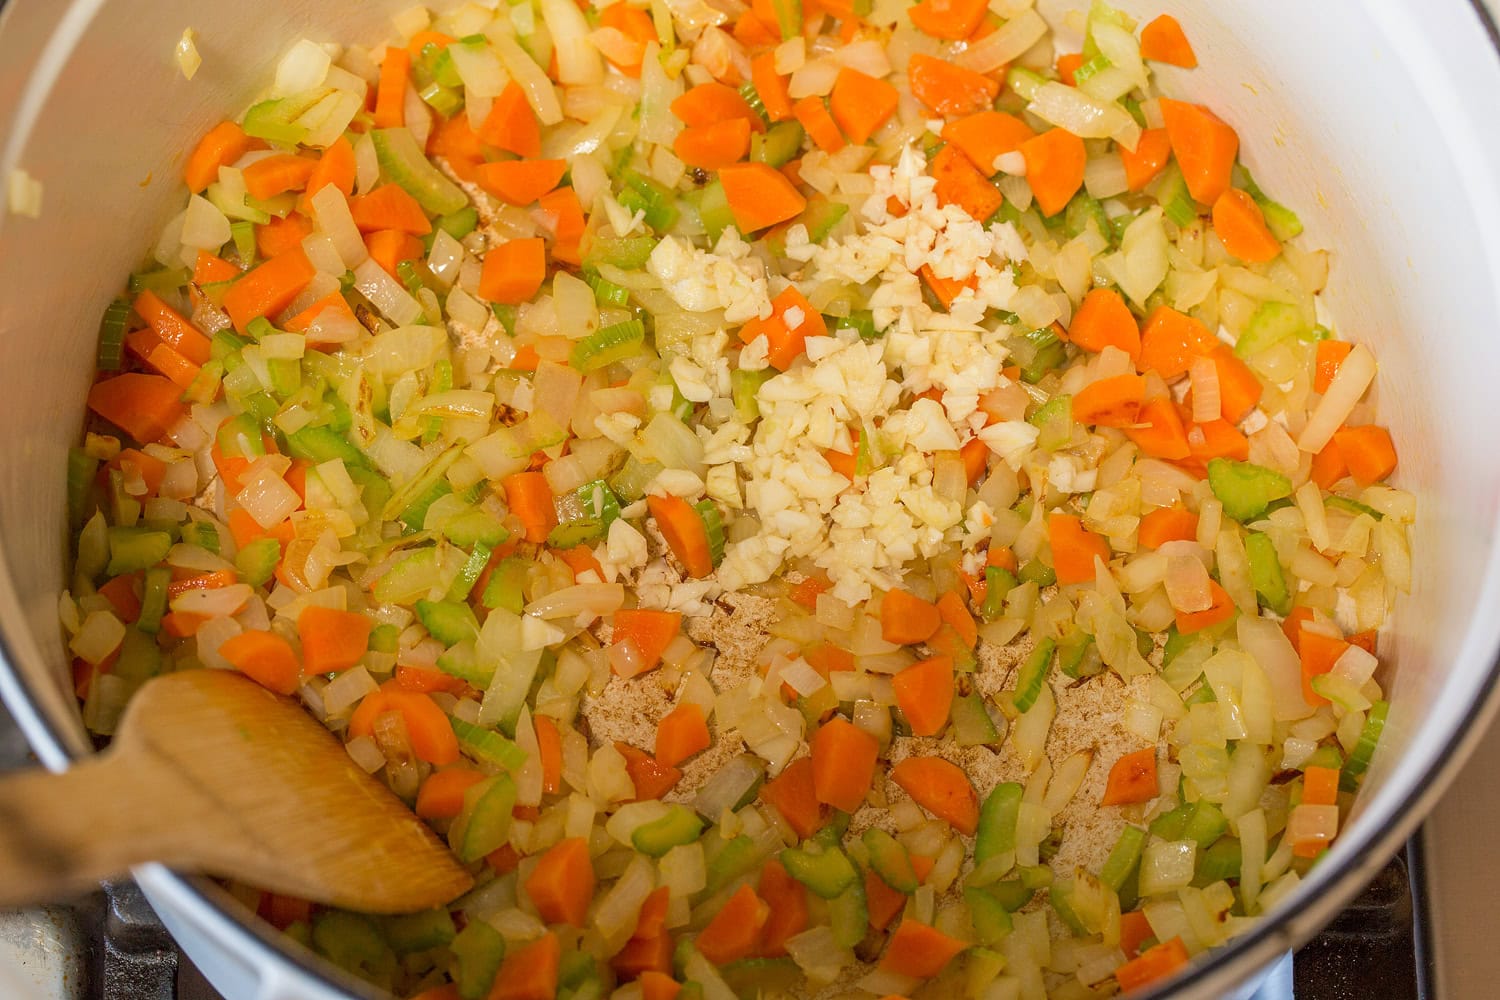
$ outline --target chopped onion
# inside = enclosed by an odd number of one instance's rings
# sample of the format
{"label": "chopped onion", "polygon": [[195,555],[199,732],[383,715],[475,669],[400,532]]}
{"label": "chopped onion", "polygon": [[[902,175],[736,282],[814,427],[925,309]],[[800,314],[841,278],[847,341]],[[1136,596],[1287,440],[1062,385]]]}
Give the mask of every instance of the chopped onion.
{"label": "chopped onion", "polygon": [[466,98],[479,97],[492,99],[500,96],[509,82],[509,78],[493,50],[486,44],[469,44],[462,42],[448,46],[447,50],[452,58],[454,67],[463,83]]}
{"label": "chopped onion", "polygon": [[1193,878],[1197,844],[1191,840],[1170,841],[1151,839],[1143,851],[1139,872],[1139,893],[1142,897],[1162,894],[1174,891],[1190,884]]}
{"label": "chopped onion", "polygon": [[611,951],[616,950],[628,940],[635,927],[641,906],[655,887],[655,872],[652,862],[644,854],[636,854],[626,869],[599,902],[593,914],[593,923]]}
{"label": "chopped onion", "polygon": [[324,46],[307,39],[302,39],[292,46],[278,64],[272,88],[272,97],[279,98],[312,90],[323,85],[332,62],[329,52]]}
{"label": "chopped onion", "polygon": [[386,761],[384,754],[374,740],[368,736],[358,736],[345,744],[345,750],[365,772],[373,774],[385,767]]}
{"label": "chopped onion", "polygon": [[1314,409],[1297,441],[1297,445],[1303,452],[1319,453],[1347,419],[1375,376],[1377,367],[1374,356],[1363,344],[1355,346],[1340,365],[1327,391]]}
{"label": "chopped onion", "polygon": [[126,634],[126,628],[111,611],[90,611],[79,629],[69,642],[69,648],[75,655],[96,666],[102,663],[121,646]]}
{"label": "chopped onion", "polygon": [[962,67],[986,74],[992,73],[1010,63],[1042,40],[1048,29],[1047,24],[1035,10],[1027,9],[1007,21],[997,29],[971,45],[957,56],[956,61]]}
{"label": "chopped onion", "polygon": [[367,695],[378,689],[378,685],[363,665],[356,665],[329,682],[322,692],[324,707],[327,714],[331,716],[339,716]]}
{"label": "chopped onion", "polygon": [[[496,34],[491,40],[509,74],[521,87],[534,113],[542,125],[554,125],[563,120],[561,106],[554,88],[547,75],[515,40],[505,34]],[[643,67],[643,77],[653,61],[648,55],[648,59]]]}
{"label": "chopped onion", "polygon": [[368,250],[354,221],[345,196],[336,186],[330,184],[321,188],[312,196],[311,201],[314,217],[319,227],[329,238],[346,268],[355,269],[368,259]]}
{"label": "chopped onion", "polygon": [[366,259],[353,268],[355,276],[354,286],[378,310],[397,327],[404,327],[418,320],[423,312],[421,305],[382,267],[371,259]]}
{"label": "chopped onion", "polygon": [[169,602],[172,612],[200,615],[208,617],[233,616],[245,606],[254,592],[248,584],[238,583],[226,587],[210,589],[197,588],[185,591],[172,598]]}
{"label": "chopped onion", "polygon": [[1221,416],[1220,388],[1217,365],[1213,359],[1201,356],[1194,359],[1189,369],[1189,374],[1192,391],[1192,418],[1195,422],[1206,423],[1217,419]]}

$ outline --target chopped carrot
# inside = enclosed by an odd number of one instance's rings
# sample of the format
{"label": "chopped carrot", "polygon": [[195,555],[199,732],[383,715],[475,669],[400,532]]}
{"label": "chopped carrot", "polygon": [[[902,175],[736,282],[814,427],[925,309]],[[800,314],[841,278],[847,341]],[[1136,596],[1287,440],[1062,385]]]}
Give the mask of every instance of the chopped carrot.
{"label": "chopped carrot", "polygon": [[826,822],[826,811],[817,797],[814,780],[814,765],[811,757],[802,757],[791,762],[774,778],[762,784],[759,794],[761,799],[776,808],[800,838],[806,838],[817,832]]}
{"label": "chopped carrot", "polygon": [[941,615],[936,605],[899,588],[887,592],[881,603],[881,615],[882,635],[886,642],[904,645],[926,642],[938,629],[942,623]]}
{"label": "chopped carrot", "polygon": [[1191,541],[1196,539],[1198,516],[1178,504],[1170,507],[1163,507],[1150,511],[1141,518],[1137,534],[1138,543],[1144,548],[1155,549],[1169,541],[1180,540]]}
{"label": "chopped carrot", "polygon": [[399,279],[399,265],[405,261],[420,259],[423,255],[423,246],[418,238],[402,231],[393,229],[374,231],[365,236],[365,243],[369,254],[391,277]]}
{"label": "chopped carrot", "polygon": [[785,371],[805,352],[808,337],[827,335],[827,327],[822,315],[806,298],[795,285],[789,285],[771,300],[772,314],[765,318],[754,317],[741,328],[738,335],[743,343],[749,344],[762,335],[768,340],[768,361],[776,370]]}
{"label": "chopped carrot", "polygon": [[458,744],[447,715],[428,694],[403,689],[392,679],[361,700],[350,719],[348,731],[352,736],[372,735],[376,718],[388,712],[399,712],[403,719],[413,754],[422,760],[439,767],[454,763],[459,759]]}
{"label": "chopped carrot", "polygon": [[1073,395],[1071,405],[1072,418],[1082,424],[1115,427],[1127,427],[1135,423],[1143,405],[1146,383],[1144,377],[1136,374],[1125,374],[1102,379],[1091,383]]}
{"label": "chopped carrot", "polygon": [[869,926],[878,931],[883,930],[904,910],[909,897],[905,894],[891,887],[871,868],[866,868],[863,877]]}
{"label": "chopped carrot", "polygon": [[461,812],[464,804],[464,794],[468,788],[486,779],[486,774],[467,766],[457,766],[432,772],[420,785],[414,808],[417,816],[425,819],[454,818]]}
{"label": "chopped carrot", "polygon": [[600,28],[614,28],[638,49],[632,56],[619,61],[613,55],[607,55],[611,62],[626,75],[632,78],[639,78],[647,45],[658,40],[654,23],[647,12],[628,3],[614,3],[600,11]]}
{"label": "chopped carrot", "polygon": [[966,603],[958,591],[952,590],[942,595],[936,604],[943,621],[954,629],[966,645],[972,649],[978,641],[978,628]]}
{"label": "chopped carrot", "polygon": [[1389,432],[1386,428],[1378,425],[1346,426],[1335,432],[1334,437],[1340,456],[1357,483],[1363,488],[1386,479],[1397,467],[1397,454]]}
{"label": "chopped carrot", "polygon": [[546,279],[545,243],[539,236],[506,241],[490,248],[485,256],[480,281],[480,296],[492,303],[517,305],[532,299]]}
{"label": "chopped carrot", "polygon": [[985,177],[993,176],[997,170],[995,163],[1000,156],[1019,150],[1021,145],[1037,134],[1024,121],[1012,115],[992,110],[985,110],[947,123],[942,130],[941,137],[964,153]]}
{"label": "chopped carrot", "polygon": [[1143,130],[1133,151],[1119,145],[1118,151],[1125,168],[1128,191],[1139,192],[1158,175],[1168,162],[1171,152],[1170,139],[1166,128],[1152,128]]}
{"label": "chopped carrot", "polygon": [[1193,424],[1188,427],[1189,458],[1177,463],[1200,478],[1206,477],[1206,463],[1214,457],[1226,457],[1241,461],[1249,460],[1249,440],[1233,425],[1221,419],[1200,424]]}
{"label": "chopped carrot", "polygon": [[708,82],[693,87],[671,102],[670,111],[688,127],[701,126],[736,117],[745,119],[757,131],[764,131],[764,124],[743,96],[735,88],[719,82]]}
{"label": "chopped carrot", "polygon": [[844,812],[854,813],[864,801],[872,785],[879,744],[874,736],[841,717],[835,716],[821,726],[813,736],[811,758],[816,799]]}
{"label": "chopped carrot", "polygon": [[744,159],[749,150],[751,131],[749,121],[735,117],[701,126],[685,127],[674,140],[673,151],[688,166],[715,171]]}
{"label": "chopped carrot", "polygon": [[488,145],[514,153],[523,158],[535,158],[541,155],[540,126],[520,84],[512,80],[506,86],[499,97],[495,98],[489,114],[475,131],[479,140]]}
{"label": "chopped carrot", "polygon": [[1083,66],[1084,58],[1081,52],[1058,55],[1054,64],[1061,82],[1069,86],[1076,86],[1076,72]]}
{"label": "chopped carrot", "polygon": [[208,616],[190,612],[170,612],[162,617],[162,632],[172,638],[184,638],[195,635],[202,624],[208,620]]}
{"label": "chopped carrot", "polygon": [[1083,140],[1062,128],[1054,128],[1022,143],[1019,148],[1025,160],[1026,176],[1043,214],[1050,217],[1063,209],[1082,186],[1087,155]]}
{"label": "chopped carrot", "polygon": [[1316,364],[1313,387],[1315,392],[1322,394],[1327,392],[1343,361],[1352,350],[1353,346],[1350,342],[1332,340],[1322,340],[1317,343],[1316,352]]}
{"label": "chopped carrot", "polygon": [[158,296],[148,289],[139,293],[132,306],[135,313],[145,320],[155,337],[162,343],[172,348],[193,364],[200,366],[208,361],[211,355],[210,339],[205,335],[185,317],[169,306]]}
{"label": "chopped carrot", "polygon": [[543,920],[548,923],[565,923],[582,928],[585,924],[588,908],[594,894],[596,879],[589,851],[588,840],[583,837],[572,837],[560,841],[543,853],[524,884],[525,889]]}
{"label": "chopped carrot", "polygon": [[986,550],[986,565],[1003,568],[1012,573],[1016,573],[1018,566],[1018,560],[1013,550],[1007,546],[992,545]]}
{"label": "chopped carrot", "polygon": [[429,988],[411,998],[411,1000],[461,1000],[457,985],[451,982]]}
{"label": "chopped carrot", "polygon": [[831,153],[841,149],[848,143],[822,98],[815,96],[808,96],[797,100],[793,106],[793,115],[802,126],[807,135],[820,150]]}
{"label": "chopped carrot", "polygon": [[773,23],[769,24],[759,16],[753,6],[738,17],[732,32],[735,39],[748,49],[755,50],[777,45],[783,40],[778,29]]}
{"label": "chopped carrot", "polygon": [[305,923],[310,920],[313,905],[310,901],[291,896],[267,892],[262,894],[260,905],[257,910],[257,914],[269,922],[279,930],[284,930],[293,923],[300,921]]}
{"label": "chopped carrot", "polygon": [[1314,612],[1309,607],[1298,605],[1293,607],[1282,623],[1282,629],[1294,650],[1300,652],[1301,627],[1303,623],[1314,620]]}
{"label": "chopped carrot", "polygon": [[1208,609],[1195,612],[1185,612],[1179,611],[1175,613],[1175,622],[1179,633],[1185,635],[1199,631],[1227,621],[1234,617],[1236,610],[1233,602],[1217,581],[1209,580],[1212,603]]}
{"label": "chopped carrot", "polygon": [[957,204],[978,222],[986,222],[1001,206],[1003,198],[999,191],[973,164],[966,155],[954,147],[946,146],[932,159],[929,169],[936,182],[934,190],[940,205]]}
{"label": "chopped carrot", "polygon": [[525,529],[525,540],[535,543],[544,542],[557,523],[557,516],[552,492],[544,473],[527,471],[513,474],[504,478],[502,484],[506,500],[512,514],[519,518]]}
{"label": "chopped carrot", "polygon": [[635,789],[637,800],[658,799],[669,792],[682,777],[681,769],[660,763],[651,755],[623,741],[617,741],[614,748],[625,757],[627,772]]}
{"label": "chopped carrot", "polygon": [[356,665],[368,649],[368,640],[372,627],[371,620],[363,614],[318,606],[307,606],[297,618],[297,629],[302,648],[304,667],[309,674],[339,673]]}
{"label": "chopped carrot", "polygon": [[417,236],[426,235],[432,231],[432,224],[418,201],[398,184],[388,183],[375,188],[368,194],[349,198],[349,207],[354,223],[363,234],[381,230],[395,230]]}
{"label": "chopped carrot", "polygon": [[524,207],[534,203],[557,186],[567,170],[567,161],[560,159],[529,159],[525,160],[511,160],[480,164],[476,169],[476,181],[486,191],[508,204]]}
{"label": "chopped carrot", "polygon": [[532,718],[538,745],[540,762],[543,774],[543,793],[554,794],[561,791],[562,752],[560,731],[553,719],[544,715],[536,715]]}
{"label": "chopped carrot", "polygon": [[561,946],[557,934],[549,932],[536,940],[507,952],[486,1000],[554,1000],[557,994],[561,956]]}
{"label": "chopped carrot", "polygon": [[140,584],[141,574],[137,572],[114,577],[99,588],[98,592],[108,600],[114,608],[118,618],[128,624],[138,620],[141,609],[141,601],[137,590]]}
{"label": "chopped carrot", "polygon": [[1304,771],[1303,789],[1301,801],[1305,804],[1322,805],[1337,805],[1340,769],[1317,766],[1307,766]]}
{"label": "chopped carrot", "polygon": [[936,736],[947,724],[954,694],[954,660],[948,656],[935,656],[902,669],[892,679],[896,702],[916,736]]}
{"label": "chopped carrot", "polygon": [[796,216],[807,206],[807,201],[781,172],[765,163],[736,163],[718,170],[718,176],[739,230],[747,235]]}
{"label": "chopped carrot", "polygon": [[303,240],[314,232],[312,221],[306,216],[296,211],[283,217],[272,216],[269,222],[254,227],[257,249],[261,256],[267,259],[278,256],[302,245]]}
{"label": "chopped carrot", "polygon": [[983,479],[988,467],[990,452],[989,446],[982,439],[975,437],[960,447],[960,456],[964,463],[968,485],[973,488]]}
{"label": "chopped carrot", "polygon": [[1113,346],[1128,353],[1133,361],[1139,358],[1141,351],[1140,325],[1120,294],[1112,288],[1095,288],[1085,296],[1068,329],[1068,339],[1083,350],[1098,353],[1108,346]]}
{"label": "chopped carrot", "polygon": [[393,128],[405,125],[405,99],[411,63],[411,54],[405,49],[388,46],[381,64],[376,99],[373,114],[373,123],[378,128]]}
{"label": "chopped carrot", "polygon": [[1314,691],[1310,683],[1314,677],[1328,673],[1350,645],[1346,640],[1303,627],[1298,627],[1299,639],[1296,645],[1301,667],[1304,697],[1309,704],[1316,706],[1328,704],[1328,700]]}
{"label": "chopped carrot", "polygon": [[1376,649],[1378,634],[1377,630],[1371,629],[1347,636],[1347,641],[1352,645],[1359,647],[1372,655],[1376,655]]}
{"label": "chopped carrot", "polygon": [[705,957],[718,966],[753,955],[759,943],[762,931],[770,915],[770,908],[747,883],[725,902],[710,922],[699,934],[695,941],[696,949]]}
{"label": "chopped carrot", "polygon": [[810,922],[806,887],[788,874],[779,861],[773,858],[764,864],[757,887],[757,894],[769,906],[769,915],[763,927],[756,954],[762,957],[774,958],[786,955],[785,941],[805,930]]}
{"label": "chopped carrot", "polygon": [[682,617],[681,613],[645,608],[619,609],[614,615],[612,643],[617,645],[627,641],[632,642],[641,659],[640,673],[656,668],[663,654],[672,641],[680,634]]}
{"label": "chopped carrot", "polygon": [[1134,425],[1123,427],[1126,434],[1146,455],[1170,461],[1186,459],[1191,455],[1191,447],[1179,412],[1167,396],[1158,396],[1149,400],[1142,406]]}
{"label": "chopped carrot", "polygon": [[139,330],[125,337],[126,346],[148,363],[151,368],[168,378],[181,389],[186,389],[196,378],[199,368],[174,349],[156,340],[149,330]]}
{"label": "chopped carrot", "polygon": [[1174,937],[1168,941],[1157,945],[1117,968],[1114,975],[1121,989],[1127,991],[1142,987],[1167,977],[1188,964],[1189,955],[1180,937]]}
{"label": "chopped carrot", "polygon": [[1080,517],[1055,512],[1048,515],[1048,534],[1057,582],[1064,585],[1092,582],[1096,577],[1095,560],[1100,560],[1107,564],[1110,557],[1109,545],[1105,538],[1084,527]]}
{"label": "chopped carrot", "polygon": [[301,668],[295,652],[287,641],[279,635],[267,630],[247,630],[225,640],[219,649],[219,654],[239,671],[275,693],[289,695],[295,692],[300,684]]}
{"label": "chopped carrot", "polygon": [[914,25],[923,32],[936,38],[952,40],[963,40],[974,34],[983,20],[988,7],[984,0],[922,0],[908,9],[908,13]]}
{"label": "chopped carrot", "polygon": [[776,72],[774,52],[764,52],[751,59],[752,82],[766,111],[767,117],[771,122],[787,121],[793,117],[793,103],[788,91],[789,83],[787,77]]}
{"label": "chopped carrot", "polygon": [[661,719],[657,728],[655,755],[658,760],[673,767],[711,745],[711,738],[702,708],[695,703],[684,702]]}
{"label": "chopped carrot", "polygon": [[977,288],[977,279],[973,274],[964,280],[940,277],[934,272],[930,264],[923,263],[918,270],[922,280],[932,291],[944,309],[950,309],[965,288]]}
{"label": "chopped carrot", "polygon": [[[970,115],[988,110],[999,93],[1000,83],[995,79],[935,57],[917,53],[912,56],[908,64],[908,79],[912,95],[937,114],[945,116],[959,116]],[[978,164],[983,170],[988,164]]]}
{"label": "chopped carrot", "polygon": [[189,576],[170,583],[167,589],[169,600],[194,590],[213,590],[231,586],[238,582],[238,577],[233,570],[220,570],[215,572]]}
{"label": "chopped carrot", "polygon": [[661,886],[651,891],[641,905],[632,938],[653,938],[662,934],[666,929],[666,920],[670,906],[671,892],[667,886]]}
{"label": "chopped carrot", "polygon": [[1171,14],[1162,14],[1145,25],[1140,36],[1141,57],[1147,60],[1166,63],[1184,68],[1195,68],[1198,64],[1196,56],[1179,22]]}
{"label": "chopped carrot", "polygon": [[300,191],[305,188],[316,166],[316,160],[291,154],[277,154],[257,160],[244,168],[243,173],[246,189],[250,197],[263,201],[290,191]]}
{"label": "chopped carrot", "polygon": [[90,410],[121,429],[136,441],[144,444],[158,441],[185,416],[186,410],[181,401],[181,389],[169,379],[160,375],[130,372],[96,383],[89,391],[87,403]]}
{"label": "chopped carrot", "polygon": [[427,149],[428,155],[446,159],[459,179],[467,183],[476,182],[475,170],[485,157],[484,146],[471,126],[466,113],[461,111],[451,118],[439,120],[429,138]]}
{"label": "chopped carrot", "polygon": [[440,670],[406,664],[397,665],[394,675],[397,686],[404,690],[426,693],[441,692],[456,694],[462,693],[467,687],[466,682]]}
{"label": "chopped carrot", "polygon": [[647,497],[647,507],[673,554],[693,578],[704,578],[713,571],[713,560],[708,530],[701,515],[690,503],[678,496],[652,494]]}
{"label": "chopped carrot", "polygon": [[832,470],[853,482],[857,475],[857,460],[854,454],[826,448],[822,453]]}
{"label": "chopped carrot", "polygon": [[[341,291],[336,290],[317,300],[301,312],[284,322],[284,329],[294,332],[309,333],[315,320],[327,310],[342,314],[351,320],[355,320],[354,313]],[[309,336],[310,342],[317,343],[317,338]]]}
{"label": "chopped carrot", "polygon": [[1133,958],[1137,955],[1140,944],[1154,937],[1155,933],[1152,929],[1143,911],[1136,910],[1121,914],[1120,925],[1120,948],[1127,958]]}
{"label": "chopped carrot", "polygon": [[883,970],[915,978],[928,978],[938,975],[954,957],[969,947],[969,943],[949,936],[929,926],[909,918],[901,923],[893,934],[878,966]]}
{"label": "chopped carrot", "polygon": [[1193,317],[1177,311],[1165,304],[1154,309],[1142,330],[1140,355],[1137,366],[1140,371],[1155,370],[1164,379],[1170,381],[1186,373],[1195,357],[1209,354],[1221,343],[1203,323]]}
{"label": "chopped carrot", "polygon": [[891,769],[891,779],[925,809],[947,822],[964,835],[972,835],[977,828],[979,817],[979,800],[977,792],[962,768],[942,758],[913,756],[903,760]]}
{"label": "chopped carrot", "polygon": [[839,71],[829,98],[829,111],[844,135],[854,144],[863,144],[893,116],[899,101],[899,96],[895,87],[885,80],[875,78],[849,66],[844,66]]}
{"label": "chopped carrot", "polygon": [[1349,474],[1349,469],[1341,453],[1335,435],[1322,450],[1313,456],[1308,477],[1323,490],[1332,490],[1335,484]]}
{"label": "chopped carrot", "polygon": [[664,933],[651,937],[634,937],[609,960],[611,968],[621,980],[628,980],[634,977],[641,977],[654,972],[663,975],[669,974],[673,969],[673,944],[670,934]]}
{"label": "chopped carrot", "polygon": [[551,254],[557,260],[577,266],[582,263],[581,244],[586,228],[586,221],[581,203],[573,186],[562,186],[543,196],[538,202],[538,207],[552,236]]}
{"label": "chopped carrot", "polygon": [[1213,205],[1230,186],[1231,173],[1238,150],[1238,136],[1234,129],[1204,106],[1163,98],[1159,103],[1172,148],[1192,197],[1202,204]]}
{"label": "chopped carrot", "polygon": [[1232,256],[1248,262],[1265,263],[1281,254],[1281,245],[1266,224],[1262,210],[1250,195],[1241,190],[1232,188],[1224,191],[1214,203],[1212,209],[1213,228],[1224,247]]}
{"label": "chopped carrot", "polygon": [[445,48],[453,43],[456,39],[442,32],[425,29],[415,33],[407,42],[407,50],[412,59],[420,59],[423,51],[429,43],[440,49]]}
{"label": "chopped carrot", "polygon": [[196,258],[193,277],[193,284],[201,286],[232,280],[241,273],[239,268],[229,262],[206,250],[200,250]]}
{"label": "chopped carrot", "polygon": [[265,262],[234,281],[225,294],[222,305],[239,331],[244,332],[252,319],[274,315],[286,309],[306,287],[318,272],[299,246]]}
{"label": "chopped carrot", "polygon": [[[676,1000],[682,988],[681,984],[665,973],[654,970],[647,970],[641,973],[637,981],[641,984],[642,1000]],[[622,3],[618,3],[609,8],[627,6]]]}
{"label": "chopped carrot", "polygon": [[1149,747],[1120,756],[1111,767],[1101,805],[1108,806],[1144,802],[1156,797],[1158,793],[1157,764],[1156,747]]}
{"label": "chopped carrot", "polygon": [[799,583],[792,585],[789,596],[792,601],[810,610],[815,610],[817,596],[828,590],[831,585],[827,579],[817,576],[807,576]]}
{"label": "chopped carrot", "polygon": [[1234,354],[1233,349],[1221,343],[1207,354],[1215,363],[1219,386],[1222,416],[1226,421],[1235,424],[1244,419],[1258,404],[1264,391],[1264,386],[1257,375],[1240,359]]}
{"label": "chopped carrot", "polygon": [[248,136],[238,124],[232,121],[224,121],[209,131],[190,155],[184,169],[184,179],[189,189],[196,194],[201,193],[211,184],[217,181],[220,168],[234,164],[247,152],[266,148],[266,143],[259,139]]}

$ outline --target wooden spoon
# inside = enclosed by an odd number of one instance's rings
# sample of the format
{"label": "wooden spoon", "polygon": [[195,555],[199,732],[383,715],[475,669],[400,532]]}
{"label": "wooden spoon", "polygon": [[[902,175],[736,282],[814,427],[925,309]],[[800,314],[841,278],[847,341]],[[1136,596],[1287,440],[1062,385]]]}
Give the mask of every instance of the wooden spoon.
{"label": "wooden spoon", "polygon": [[77,895],[141,862],[160,861],[175,869],[225,876],[269,890],[368,913],[410,912],[442,905],[470,888],[473,880],[439,839],[398,798],[355,763],[332,734],[297,705],[230,671],[198,669],[161,676],[145,684],[130,701],[109,750],[60,774],[25,772],[0,778],[0,908]]}

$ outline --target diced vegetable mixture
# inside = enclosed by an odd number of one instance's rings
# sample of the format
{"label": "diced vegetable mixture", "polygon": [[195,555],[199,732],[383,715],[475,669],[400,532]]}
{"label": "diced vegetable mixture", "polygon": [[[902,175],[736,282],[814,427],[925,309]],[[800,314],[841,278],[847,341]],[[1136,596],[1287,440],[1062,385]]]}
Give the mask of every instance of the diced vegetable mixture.
{"label": "diced vegetable mixture", "polygon": [[1377,365],[1320,307],[1329,255],[1307,246],[1299,219],[1251,179],[1237,125],[1186,94],[1163,96],[1153,70],[1198,64],[1187,34],[1170,15],[1142,24],[1098,1],[1051,24],[1025,0],[613,0],[516,0],[401,13],[385,47],[297,42],[258,101],[205,133],[182,161],[188,198],[103,319],[88,436],[67,463],[77,565],[60,605],[86,725],[108,738],[133,690],[167,670],[231,669],[303,704],[473,867],[478,887],[440,911],[380,919],[234,886],[262,915],[330,960],[402,996],[438,1000],[722,1000],[756,996],[1105,997],[1170,976],[1277,906],[1337,837],[1386,720],[1376,634],[1409,582],[1414,498],[1385,484],[1398,457],[1368,398]]}

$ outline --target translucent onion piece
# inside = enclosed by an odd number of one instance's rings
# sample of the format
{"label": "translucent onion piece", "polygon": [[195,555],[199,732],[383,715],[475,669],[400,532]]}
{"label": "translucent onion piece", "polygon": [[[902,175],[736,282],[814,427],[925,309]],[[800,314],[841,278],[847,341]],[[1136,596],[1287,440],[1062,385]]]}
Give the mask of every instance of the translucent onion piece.
{"label": "translucent onion piece", "polygon": [[1328,389],[1316,406],[1297,440],[1297,446],[1303,451],[1313,453],[1321,451],[1350,414],[1373,380],[1377,369],[1375,357],[1364,345],[1356,345],[1342,362]]}
{"label": "translucent onion piece", "polygon": [[970,46],[957,56],[956,62],[962,67],[982,73],[991,73],[1012,62],[1042,39],[1047,33],[1048,25],[1036,11],[1027,9],[1007,21],[999,28]]}

